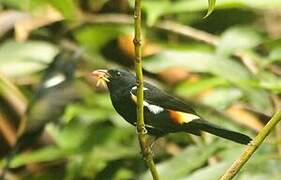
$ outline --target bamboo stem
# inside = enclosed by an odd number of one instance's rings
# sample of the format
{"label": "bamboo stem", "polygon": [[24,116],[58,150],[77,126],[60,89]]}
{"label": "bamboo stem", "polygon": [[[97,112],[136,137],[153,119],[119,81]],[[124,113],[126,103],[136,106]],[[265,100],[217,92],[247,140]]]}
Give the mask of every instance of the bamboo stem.
{"label": "bamboo stem", "polygon": [[159,176],[153,160],[153,156],[152,154],[151,147],[150,147],[147,135],[147,131],[145,127],[144,120],[143,99],[144,95],[143,90],[144,85],[143,81],[142,64],[141,33],[141,0],[135,0],[134,21],[135,19],[135,37],[133,43],[134,41],[135,51],[135,65],[137,81],[137,88],[138,86],[137,93],[137,125],[138,137],[142,153],[144,157],[146,163],[148,167],[149,168],[154,180],[158,180]]}
{"label": "bamboo stem", "polygon": [[277,124],[281,119],[281,111],[280,111],[276,113],[275,114],[266,125],[246,148],[239,157],[224,174],[220,179],[221,180],[231,180],[240,170],[245,163],[246,163],[256,150],[259,147],[266,137],[270,132]]}

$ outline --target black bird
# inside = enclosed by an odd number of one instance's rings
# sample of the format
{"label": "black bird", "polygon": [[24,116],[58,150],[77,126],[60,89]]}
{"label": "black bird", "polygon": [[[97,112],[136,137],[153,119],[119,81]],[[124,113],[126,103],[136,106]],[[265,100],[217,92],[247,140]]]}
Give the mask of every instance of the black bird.
{"label": "black bird", "polygon": [[[205,120],[196,113],[190,106],[178,99],[165,93],[149,83],[145,82],[144,85],[144,119],[146,128],[149,134],[158,137],[163,136],[169,133],[184,132],[190,133],[196,135],[201,135],[201,130],[217,136],[242,144],[248,144],[251,140],[251,138],[241,133],[225,129],[217,125],[211,123]],[[121,70],[97,70],[92,72],[92,75],[98,78],[97,86],[101,83],[107,84],[109,90],[112,103],[115,109],[126,121],[135,126],[137,117],[136,108],[136,104],[137,100],[136,95],[137,89],[135,76],[129,72]]]}
{"label": "black bird", "polygon": [[80,57],[80,52],[73,52],[66,50],[62,50],[54,59],[45,71],[43,75],[37,90],[36,89],[35,95],[28,107],[26,114],[26,126],[23,131],[19,136],[16,143],[15,148],[17,151],[21,151],[25,148],[31,145],[38,137],[44,129],[45,125],[49,122],[56,122],[63,113],[67,104],[74,101],[79,99],[78,94],[79,94],[74,84],[74,76],[76,64],[77,59]]}
{"label": "black bird", "polygon": [[6,164],[2,174],[3,174],[0,180],[4,178],[5,171],[9,168],[11,162],[14,156],[30,146],[39,138],[42,133],[44,129],[46,124],[50,122],[56,122],[63,113],[67,104],[71,102],[75,101],[79,99],[78,94],[79,94],[73,82],[76,63],[76,61],[80,56],[80,52],[75,52],[75,53],[65,50],[63,50],[56,56],[52,62],[45,71],[43,75],[37,90],[36,91],[33,99],[29,105],[24,120],[24,125],[20,129],[17,141],[10,153],[5,157],[6,161]]}

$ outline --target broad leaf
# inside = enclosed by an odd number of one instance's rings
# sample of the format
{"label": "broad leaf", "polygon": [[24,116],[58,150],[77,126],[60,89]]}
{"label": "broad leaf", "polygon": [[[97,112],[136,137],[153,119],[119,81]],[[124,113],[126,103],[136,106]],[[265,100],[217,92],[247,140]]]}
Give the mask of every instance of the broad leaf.
{"label": "broad leaf", "polygon": [[252,79],[252,76],[246,68],[237,62],[231,59],[228,59],[217,56],[210,53],[203,52],[197,51],[184,51],[166,50],[168,51],[163,51],[159,54],[145,59],[144,64],[144,68],[153,72],[159,72],[171,67],[178,67],[185,68],[189,71],[206,73],[210,73],[221,77],[229,81],[235,82],[239,81],[243,81]]}
{"label": "broad leaf", "polygon": [[[169,180],[170,179],[179,179],[186,176],[188,174],[193,170],[194,170],[200,167],[205,164],[209,157],[210,157],[216,152],[223,147],[223,143],[219,142],[215,143],[214,143],[207,148],[202,149],[202,147],[196,146],[187,147],[185,150],[178,155],[158,165],[157,164],[157,169],[160,175],[161,179],[165,180],[165,179]],[[140,179],[146,179],[150,176],[149,172],[148,172]]]}
{"label": "broad leaf", "polygon": [[247,27],[234,27],[229,29],[222,34],[221,38],[217,47],[217,53],[221,55],[230,55],[236,52],[243,50],[249,49],[254,47],[261,43],[262,39],[261,35],[253,28]]}
{"label": "broad leaf", "polygon": [[49,43],[40,41],[29,41],[22,43],[11,41],[9,41],[0,46],[0,71],[9,76],[16,77],[20,76],[34,73],[39,71],[43,69],[51,62],[58,51],[57,47]]}

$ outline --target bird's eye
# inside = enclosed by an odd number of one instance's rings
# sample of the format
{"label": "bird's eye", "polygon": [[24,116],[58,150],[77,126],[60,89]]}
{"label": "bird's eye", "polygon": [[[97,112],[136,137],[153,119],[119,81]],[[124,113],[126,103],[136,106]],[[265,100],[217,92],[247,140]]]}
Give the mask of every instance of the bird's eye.
{"label": "bird's eye", "polygon": [[117,72],[117,76],[121,76],[121,73],[119,72]]}

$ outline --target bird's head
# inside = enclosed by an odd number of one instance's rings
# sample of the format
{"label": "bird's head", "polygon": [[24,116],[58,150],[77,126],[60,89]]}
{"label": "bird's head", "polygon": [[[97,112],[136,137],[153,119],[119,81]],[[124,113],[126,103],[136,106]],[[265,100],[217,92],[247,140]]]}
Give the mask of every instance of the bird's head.
{"label": "bird's head", "polygon": [[97,84],[98,87],[101,84],[107,84],[108,88],[126,87],[134,85],[136,80],[134,75],[127,71],[121,70],[109,69],[111,70],[96,70],[91,73],[92,75],[98,79]]}

